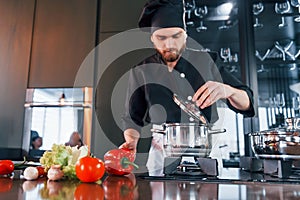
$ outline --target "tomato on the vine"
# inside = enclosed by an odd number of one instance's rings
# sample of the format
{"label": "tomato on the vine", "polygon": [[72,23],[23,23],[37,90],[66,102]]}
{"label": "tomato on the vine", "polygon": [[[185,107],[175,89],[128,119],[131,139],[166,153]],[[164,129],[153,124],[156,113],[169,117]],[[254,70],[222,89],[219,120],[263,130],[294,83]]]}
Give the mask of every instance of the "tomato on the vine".
{"label": "tomato on the vine", "polygon": [[95,182],[101,179],[104,174],[105,170],[104,162],[100,159],[91,157],[89,156],[87,156],[82,158],[77,162],[75,167],[76,175],[82,182]]}

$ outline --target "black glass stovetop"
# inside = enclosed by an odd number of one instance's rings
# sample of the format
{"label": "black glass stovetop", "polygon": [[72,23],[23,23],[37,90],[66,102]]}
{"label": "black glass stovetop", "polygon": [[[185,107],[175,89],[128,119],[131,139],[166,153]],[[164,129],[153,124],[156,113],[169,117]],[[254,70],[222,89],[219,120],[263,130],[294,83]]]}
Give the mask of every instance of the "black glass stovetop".
{"label": "black glass stovetop", "polygon": [[300,184],[300,169],[296,168],[292,168],[292,173],[289,177],[285,178],[279,178],[276,173],[272,174],[265,174],[263,171],[259,172],[252,172],[248,170],[244,170],[239,168],[223,168],[219,170],[219,175],[215,176],[210,176],[203,173],[196,175],[192,175],[186,172],[186,174],[182,172],[178,174],[166,175],[163,174],[159,176],[149,176],[149,173],[139,175],[137,176],[143,179],[150,180],[167,180],[190,181],[197,181],[217,183],[236,183],[259,182],[271,183],[286,184]]}

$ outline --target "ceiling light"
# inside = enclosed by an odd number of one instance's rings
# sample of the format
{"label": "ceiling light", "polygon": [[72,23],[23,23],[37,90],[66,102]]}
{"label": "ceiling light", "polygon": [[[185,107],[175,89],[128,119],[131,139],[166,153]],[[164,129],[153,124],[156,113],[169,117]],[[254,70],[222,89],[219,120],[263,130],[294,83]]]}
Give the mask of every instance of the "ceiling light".
{"label": "ceiling light", "polygon": [[225,15],[230,15],[230,14],[232,10],[233,6],[234,5],[230,2],[222,4],[221,5],[217,7],[217,12],[219,15],[223,15],[227,16]]}
{"label": "ceiling light", "polygon": [[64,104],[65,102],[65,98],[66,98],[64,93],[63,92],[60,98],[59,97],[59,102],[60,104]]}

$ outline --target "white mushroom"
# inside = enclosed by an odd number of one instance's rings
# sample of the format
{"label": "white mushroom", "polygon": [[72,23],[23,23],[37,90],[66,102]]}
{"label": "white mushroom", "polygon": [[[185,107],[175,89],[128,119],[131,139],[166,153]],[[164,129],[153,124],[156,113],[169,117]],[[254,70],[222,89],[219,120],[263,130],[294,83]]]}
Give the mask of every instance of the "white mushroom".
{"label": "white mushroom", "polygon": [[34,167],[27,167],[24,171],[24,172],[23,174],[25,179],[28,180],[34,180],[38,178],[38,170]]}

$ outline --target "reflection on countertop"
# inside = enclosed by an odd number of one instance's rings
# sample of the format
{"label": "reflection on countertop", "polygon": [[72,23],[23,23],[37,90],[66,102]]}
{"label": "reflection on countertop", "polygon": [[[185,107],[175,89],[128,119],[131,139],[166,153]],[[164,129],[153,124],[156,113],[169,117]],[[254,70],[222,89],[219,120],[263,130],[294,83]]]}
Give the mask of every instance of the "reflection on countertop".
{"label": "reflection on countertop", "polygon": [[66,180],[60,181],[48,181],[45,177],[34,181],[28,181],[21,179],[0,178],[0,199],[11,199],[9,200],[20,199],[28,200],[35,199],[115,199],[152,199],[156,200],[165,199],[231,199],[278,199],[282,200],[289,199],[300,199],[300,184],[286,184],[258,182],[208,182],[204,180],[200,181],[159,180],[153,181],[136,177],[133,175],[123,177],[113,176],[107,176],[102,179],[102,184],[90,183],[82,183],[78,181],[70,181]]}

